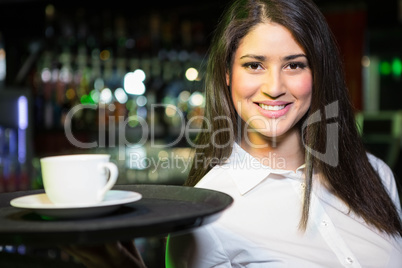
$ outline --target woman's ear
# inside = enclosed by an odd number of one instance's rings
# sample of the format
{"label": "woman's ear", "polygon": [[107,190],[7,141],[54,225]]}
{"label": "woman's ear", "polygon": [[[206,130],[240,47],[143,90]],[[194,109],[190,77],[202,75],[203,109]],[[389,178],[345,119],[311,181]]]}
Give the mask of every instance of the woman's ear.
{"label": "woman's ear", "polygon": [[229,72],[226,72],[226,82],[227,86],[230,86],[230,76]]}

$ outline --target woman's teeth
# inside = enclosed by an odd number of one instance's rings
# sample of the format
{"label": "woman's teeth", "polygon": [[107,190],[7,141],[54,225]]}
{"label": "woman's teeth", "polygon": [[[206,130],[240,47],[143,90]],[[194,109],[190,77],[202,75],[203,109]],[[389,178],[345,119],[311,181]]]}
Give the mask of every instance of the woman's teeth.
{"label": "woman's teeth", "polygon": [[260,107],[265,110],[274,111],[280,110],[284,108],[285,106],[286,105],[271,106],[272,105],[259,104]]}

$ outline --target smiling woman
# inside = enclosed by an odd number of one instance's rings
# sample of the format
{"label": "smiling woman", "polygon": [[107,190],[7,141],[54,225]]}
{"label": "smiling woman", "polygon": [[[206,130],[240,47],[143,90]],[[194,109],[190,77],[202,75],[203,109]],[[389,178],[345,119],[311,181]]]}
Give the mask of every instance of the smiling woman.
{"label": "smiling woman", "polygon": [[[235,54],[231,71],[227,75],[227,84],[231,89],[232,98],[236,111],[245,123],[246,129],[241,138],[241,146],[254,156],[264,155],[274,149],[268,145],[272,139],[285,139],[284,135],[290,137],[286,143],[279,143],[284,145],[292,143],[293,150],[284,147],[275,149],[280,155],[291,154],[298,155],[298,161],[292,161],[296,166],[286,168],[294,170],[304,162],[304,154],[297,145],[300,141],[299,131],[292,131],[301,118],[306,114],[310,106],[312,91],[312,74],[304,50],[294,39],[289,31],[281,25],[272,23],[263,23],[258,25],[243,38]],[[265,144],[264,150],[252,150],[258,144]]]}
{"label": "smiling woman", "polygon": [[[398,267],[402,265],[402,233],[399,197],[391,170],[381,161],[366,152],[358,134],[340,59],[334,39],[322,14],[311,0],[236,0],[225,12],[215,34],[209,56],[206,80],[206,120],[197,140],[198,144],[209,145],[196,147],[195,158],[186,185],[217,190],[231,195],[235,201],[233,206],[226,211],[218,221],[189,233],[170,237],[167,252],[167,263],[173,267],[379,267]],[[216,124],[208,124],[218,117],[229,118]]]}

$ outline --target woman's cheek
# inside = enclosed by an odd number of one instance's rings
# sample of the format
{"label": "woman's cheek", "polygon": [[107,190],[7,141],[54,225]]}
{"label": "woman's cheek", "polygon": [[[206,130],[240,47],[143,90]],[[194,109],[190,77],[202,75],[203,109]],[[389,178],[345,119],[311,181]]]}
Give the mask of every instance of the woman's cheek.
{"label": "woman's cheek", "polygon": [[296,97],[308,97],[312,92],[312,81],[311,77],[305,77],[307,78],[302,78],[295,80],[293,80],[289,86],[292,90],[292,95],[294,95]]}
{"label": "woman's cheek", "polygon": [[258,79],[252,78],[254,77],[244,76],[246,77],[242,77],[236,81],[236,94],[241,97],[245,99],[251,98],[252,97],[258,92],[260,84],[259,83]]}

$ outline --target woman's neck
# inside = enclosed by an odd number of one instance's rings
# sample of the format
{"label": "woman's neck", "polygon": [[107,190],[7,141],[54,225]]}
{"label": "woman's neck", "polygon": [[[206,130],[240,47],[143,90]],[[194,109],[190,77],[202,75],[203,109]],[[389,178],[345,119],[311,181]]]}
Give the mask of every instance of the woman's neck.
{"label": "woman's neck", "polygon": [[294,128],[281,137],[267,137],[260,134],[250,135],[247,138],[243,137],[240,146],[251,155],[260,161],[262,164],[267,165],[275,169],[295,170],[304,163],[304,151],[300,133],[298,129]]}

